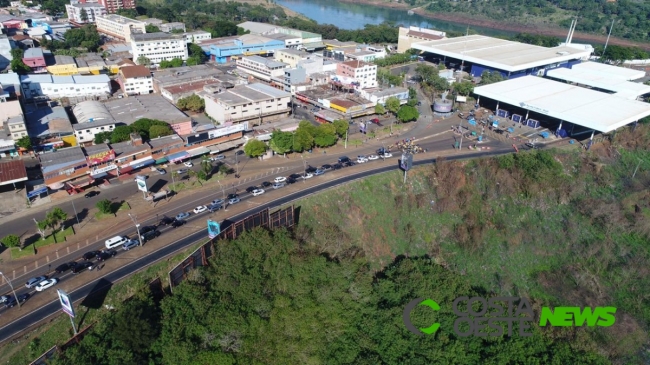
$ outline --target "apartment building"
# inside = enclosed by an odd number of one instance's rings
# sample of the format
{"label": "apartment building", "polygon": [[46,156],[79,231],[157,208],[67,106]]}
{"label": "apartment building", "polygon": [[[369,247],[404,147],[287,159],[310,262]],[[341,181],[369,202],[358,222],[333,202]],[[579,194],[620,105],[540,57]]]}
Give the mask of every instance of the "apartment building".
{"label": "apartment building", "polygon": [[313,57],[310,53],[296,49],[288,48],[285,49],[280,49],[276,50],[274,54],[274,58],[276,61],[283,62],[289,65],[289,67],[293,68],[297,67],[297,63],[312,56]]}
{"label": "apartment building", "polygon": [[63,76],[41,75],[20,75],[22,92],[26,100],[30,100],[37,97],[59,98],[64,97],[93,97],[106,96],[111,94],[110,78],[106,75],[78,76]]}
{"label": "apartment building", "polygon": [[[79,24],[95,23],[97,17],[102,16],[107,14],[106,8],[100,4],[94,3],[73,3],[65,5],[69,21]],[[85,18],[83,14],[83,13],[85,13]]]}
{"label": "apartment building", "polygon": [[205,109],[206,113],[215,120],[222,124],[229,121],[236,122],[252,121],[254,123],[262,123],[266,121],[274,120],[288,115],[290,108],[289,104],[291,98],[291,94],[261,83],[253,83],[255,84],[240,85],[221,93],[215,94],[207,93],[203,94],[205,101]]}
{"label": "apartment building", "polygon": [[98,32],[121,40],[130,41],[132,34],[137,34],[146,33],[146,28],[145,30],[146,23],[114,14],[108,14],[106,15],[96,17],[96,24]]}
{"label": "apartment building", "polygon": [[184,23],[180,22],[172,22],[170,23],[165,23],[158,25],[158,27],[162,32],[166,32],[168,33],[173,31],[174,30],[181,30],[186,33],[186,27]]}
{"label": "apartment building", "polygon": [[363,89],[375,87],[377,86],[377,66],[375,65],[356,60],[350,61],[338,63],[336,74],[343,77],[354,79],[359,83],[359,88]]}
{"label": "apartment building", "polygon": [[208,40],[212,39],[211,33],[206,31],[198,30],[196,31],[183,33],[186,43],[199,43],[202,41]]}
{"label": "apartment building", "polygon": [[127,95],[136,95],[149,94],[153,92],[153,79],[150,71],[147,67],[140,65],[135,66],[130,66],[121,68],[118,74],[118,78],[117,80],[120,85],[123,92]]}
{"label": "apartment building", "polygon": [[114,13],[121,9],[136,9],[136,0],[98,0],[100,4],[104,7],[109,14]]}
{"label": "apartment building", "polygon": [[175,58],[180,58],[187,61],[188,55],[188,47],[182,34],[171,34],[160,32],[157,33],[141,34],[134,34],[131,39],[131,44],[133,56],[133,60],[137,62],[138,58],[142,56],[148,58],[153,64],[157,64],[164,60],[171,60]]}
{"label": "apartment building", "polygon": [[247,56],[249,57],[244,57],[236,61],[237,69],[245,72],[259,79],[269,82],[274,79],[284,79],[284,69],[290,66],[285,63],[276,61],[271,58],[266,58],[259,56]]}

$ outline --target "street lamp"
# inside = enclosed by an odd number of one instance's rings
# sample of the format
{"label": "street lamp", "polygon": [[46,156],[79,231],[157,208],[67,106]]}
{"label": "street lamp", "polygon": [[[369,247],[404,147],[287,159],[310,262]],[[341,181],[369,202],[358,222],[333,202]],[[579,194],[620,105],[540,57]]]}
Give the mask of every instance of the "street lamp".
{"label": "street lamp", "polygon": [[19,301],[14,289],[14,288],[10,280],[9,280],[1,271],[0,274],[9,285],[11,289],[15,299],[17,303],[19,308],[21,307],[20,301]]}
{"label": "street lamp", "polygon": [[222,192],[222,199],[225,200],[225,192],[224,187],[218,179],[217,181],[221,188]]}
{"label": "street lamp", "polygon": [[139,223],[138,225],[136,218],[134,217],[129,213],[128,214],[129,218],[130,217],[134,224],[136,228],[139,243],[139,247],[143,245],[142,240],[139,229],[140,225]]}
{"label": "street lamp", "polygon": [[238,156],[238,151],[235,152],[236,166],[236,171],[235,178],[239,178],[239,173]]}
{"label": "street lamp", "polygon": [[304,172],[303,173],[303,183],[306,183],[306,172],[307,174],[306,169],[307,169],[306,160],[305,160],[303,155],[301,153],[301,157],[303,161]]}
{"label": "street lamp", "polygon": [[72,199],[72,205],[75,215],[75,216],[76,219],[79,227],[80,223],[76,209],[74,202],[74,199]]}

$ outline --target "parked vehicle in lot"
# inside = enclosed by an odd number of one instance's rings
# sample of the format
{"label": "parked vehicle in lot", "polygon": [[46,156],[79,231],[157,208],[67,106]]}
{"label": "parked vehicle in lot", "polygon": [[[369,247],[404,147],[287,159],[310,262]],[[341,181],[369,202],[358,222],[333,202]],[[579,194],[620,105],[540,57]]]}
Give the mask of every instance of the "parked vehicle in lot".
{"label": "parked vehicle in lot", "polygon": [[371,119],[370,122],[379,126],[381,126],[380,120],[377,118],[373,118],[375,119]]}
{"label": "parked vehicle in lot", "polygon": [[156,230],[147,232],[146,233],[141,235],[141,239],[144,243],[145,242],[149,241],[161,235],[161,232]]}
{"label": "parked vehicle in lot", "polygon": [[383,154],[382,157],[382,158],[386,159],[384,158],[389,158],[393,156],[392,153],[388,152],[387,152]]}
{"label": "parked vehicle in lot", "polygon": [[8,298],[6,302],[5,301],[5,305],[7,308],[11,308],[17,305],[18,302],[23,303],[29,298],[31,297],[31,294],[27,293],[23,293],[25,294],[18,295],[17,300],[12,296],[8,296]]}
{"label": "parked vehicle in lot", "polygon": [[211,205],[223,205],[225,201],[223,200],[225,199],[216,199],[211,202]]}
{"label": "parked vehicle in lot", "polygon": [[229,205],[235,204],[241,201],[242,200],[238,197],[234,197],[234,198],[229,199],[229,202],[228,200]]}
{"label": "parked vehicle in lot", "polygon": [[77,274],[85,270],[91,270],[94,268],[94,264],[93,263],[89,261],[85,261],[80,263],[72,269],[72,273],[75,274]]}
{"label": "parked vehicle in lot", "polygon": [[338,170],[344,167],[341,163],[337,163],[337,164],[332,165],[332,167],[334,170]]}
{"label": "parked vehicle in lot", "polygon": [[256,189],[252,191],[252,195],[254,196],[258,196],[264,194],[265,192],[265,190],[261,189]]}
{"label": "parked vehicle in lot", "polygon": [[302,178],[304,176],[300,174],[295,173],[293,174],[292,174],[287,177],[288,179],[292,179],[297,180]]}
{"label": "parked vehicle in lot", "polygon": [[55,273],[60,274],[65,272],[71,269],[75,266],[77,265],[77,263],[73,261],[74,262],[65,263],[55,268]]}
{"label": "parked vehicle in lot", "polygon": [[166,170],[164,169],[158,168],[157,171],[160,175],[162,175],[166,174]]}
{"label": "parked vehicle in lot", "polygon": [[284,182],[288,179],[285,177],[276,177],[274,180],[275,183],[279,183]]}
{"label": "parked vehicle in lot", "polygon": [[81,257],[85,260],[89,260],[94,259],[97,255],[101,253],[100,251],[94,250],[95,251],[91,251],[84,253],[85,254]]}
{"label": "parked vehicle in lot", "polygon": [[255,190],[257,190],[257,187],[255,186],[249,186],[251,187],[246,188],[246,192],[248,193],[252,193]]}
{"label": "parked vehicle in lot", "polygon": [[127,251],[139,245],[139,241],[137,240],[128,240],[122,247],[123,251]]}
{"label": "parked vehicle in lot", "polygon": [[36,285],[42,281],[47,279],[47,276],[40,276],[29,279],[24,286],[29,289]]}
{"label": "parked vehicle in lot", "polygon": [[97,261],[105,261],[112,257],[115,257],[117,253],[115,250],[108,250],[101,252],[97,257]]}
{"label": "parked vehicle in lot", "polygon": [[389,151],[383,147],[380,148],[376,150],[376,154],[381,156],[382,155],[387,152]]}
{"label": "parked vehicle in lot", "polygon": [[105,241],[105,245],[106,249],[110,249],[121,246],[122,245],[127,241],[127,237],[121,236],[115,236]]}
{"label": "parked vehicle in lot", "polygon": [[233,199],[239,197],[238,194],[228,194],[227,197],[228,200]]}
{"label": "parked vehicle in lot", "polygon": [[277,189],[281,188],[285,186],[285,183],[283,182],[275,182],[277,183],[273,184],[273,189]]}
{"label": "parked vehicle in lot", "polygon": [[160,220],[159,225],[165,226],[171,224],[174,220],[173,218],[167,217],[165,216]]}
{"label": "parked vehicle in lot", "polygon": [[199,214],[203,212],[207,211],[207,207],[204,205],[202,205],[197,207],[193,209],[194,214]]}
{"label": "parked vehicle in lot", "polygon": [[356,163],[352,161],[349,161],[345,162],[344,166],[349,167],[356,165],[354,164]]}
{"label": "parked vehicle in lot", "polygon": [[317,169],[314,173],[314,176],[319,176],[325,173],[325,170],[321,169]]}
{"label": "parked vehicle in lot", "polygon": [[180,175],[182,174],[186,174],[184,173],[188,172],[188,169],[180,169],[175,172]]}
{"label": "parked vehicle in lot", "polygon": [[351,161],[349,157],[345,156],[343,156],[338,158],[338,162],[343,164],[348,162]]}
{"label": "parked vehicle in lot", "polygon": [[157,230],[157,227],[155,226],[144,226],[139,229],[140,234],[142,235],[147,233],[153,231]]}
{"label": "parked vehicle in lot", "polygon": [[222,206],[221,204],[213,204],[215,203],[207,205],[207,208],[209,212],[214,212],[219,210],[223,207]]}
{"label": "parked vehicle in lot", "polygon": [[272,183],[271,183],[267,181],[261,183],[261,187],[266,188],[270,187],[271,185],[272,187]]}
{"label": "parked vehicle in lot", "polygon": [[187,161],[183,163],[184,166],[189,167],[193,167],[193,163],[189,161]]}
{"label": "parked vehicle in lot", "polygon": [[374,160],[378,160],[379,158],[379,156],[375,155],[369,155],[368,157],[367,155],[367,160],[371,160],[370,161]]}
{"label": "parked vehicle in lot", "polygon": [[182,220],[188,218],[190,215],[191,214],[187,212],[184,212],[177,214],[178,215],[174,218],[177,220]]}
{"label": "parked vehicle in lot", "polygon": [[39,283],[34,287],[36,291],[40,292],[45,290],[57,284],[59,280],[55,278],[51,278],[53,279],[48,279],[44,280]]}
{"label": "parked vehicle in lot", "polygon": [[187,222],[184,220],[174,220],[171,224],[170,226],[173,228],[176,228],[181,226],[185,224]]}

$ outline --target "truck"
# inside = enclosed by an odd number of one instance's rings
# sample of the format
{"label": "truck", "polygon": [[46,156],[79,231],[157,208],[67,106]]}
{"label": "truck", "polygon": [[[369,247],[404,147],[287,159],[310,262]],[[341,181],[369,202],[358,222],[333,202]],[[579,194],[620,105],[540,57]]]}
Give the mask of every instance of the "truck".
{"label": "truck", "polygon": [[169,195],[169,191],[165,190],[164,190],[159,191],[159,192],[148,195],[145,199],[145,200],[154,202],[163,198],[165,198]]}

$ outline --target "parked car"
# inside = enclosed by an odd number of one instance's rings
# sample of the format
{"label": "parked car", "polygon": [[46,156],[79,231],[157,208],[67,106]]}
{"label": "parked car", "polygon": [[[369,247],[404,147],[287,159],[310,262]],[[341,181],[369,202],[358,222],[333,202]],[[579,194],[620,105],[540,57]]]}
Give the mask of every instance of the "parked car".
{"label": "parked car", "polygon": [[374,160],[378,160],[379,158],[379,156],[375,155],[369,155],[368,157],[367,155],[367,160],[371,160],[370,161]]}
{"label": "parked car", "polygon": [[368,162],[368,159],[363,156],[359,156],[356,161],[359,164],[363,163]]}
{"label": "parked car", "polygon": [[188,169],[180,169],[175,172],[180,175],[183,174],[187,173],[188,171]]}
{"label": "parked car", "polygon": [[140,234],[142,235],[152,231],[156,231],[157,229],[157,227],[155,226],[144,226],[139,229]]}
{"label": "parked car", "polygon": [[338,162],[342,164],[347,163],[349,161],[351,161],[349,157],[345,156],[343,156],[338,158]]}
{"label": "parked car", "polygon": [[287,184],[292,184],[296,183],[296,179],[292,178],[288,178],[286,181]]}
{"label": "parked car", "polygon": [[255,190],[257,190],[257,187],[255,186],[249,186],[251,187],[246,188],[246,192],[248,193],[252,193]]}
{"label": "parked car", "polygon": [[1,296],[0,297],[0,304],[6,303],[6,302],[13,297],[7,295],[3,295]]}
{"label": "parked car", "polygon": [[207,206],[208,211],[210,212],[214,212],[219,210],[223,207],[222,206],[221,204],[211,204]]}
{"label": "parked car", "polygon": [[47,279],[49,277],[45,276],[39,276],[30,279],[26,282],[25,287],[29,289],[36,285],[42,281]]}
{"label": "parked car", "polygon": [[344,165],[344,166],[349,167],[354,166],[355,164],[355,162],[351,161],[347,161]]}
{"label": "parked car", "polygon": [[189,167],[193,167],[193,163],[189,161],[187,161],[183,163],[184,166]]}
{"label": "parked car", "polygon": [[314,173],[314,176],[319,176],[325,173],[325,170],[321,169],[317,169]]}
{"label": "parked car", "polygon": [[185,224],[187,222],[184,220],[174,220],[171,224],[170,226],[173,228],[176,228],[181,226]]}
{"label": "parked car", "polygon": [[380,120],[377,118],[373,118],[375,119],[371,119],[370,122],[379,126],[381,126]]}
{"label": "parked car", "polygon": [[108,260],[108,259],[116,256],[117,252],[114,250],[108,250],[101,252],[97,257],[97,261],[104,261]]}
{"label": "parked car", "polygon": [[86,198],[91,198],[100,194],[100,192],[98,191],[91,191],[87,193],[83,196]]}
{"label": "parked car", "polygon": [[238,150],[237,152],[236,150],[236,155],[243,155],[245,152],[242,150]]}
{"label": "parked car", "polygon": [[216,199],[211,202],[212,205],[223,205],[225,201],[223,200],[225,199]]}
{"label": "parked car", "polygon": [[334,167],[333,166],[328,164],[325,164],[321,166],[320,169],[321,170],[325,171],[330,170]]}
{"label": "parked car", "polygon": [[59,280],[60,279],[52,278],[51,279],[47,279],[42,281],[39,283],[34,287],[36,291],[40,292],[45,290],[57,284]]}
{"label": "parked car", "polygon": [[273,185],[273,184],[267,181],[261,183],[261,187],[266,188],[267,188]]}
{"label": "parked car", "polygon": [[312,173],[318,169],[314,167],[310,165],[310,166],[307,167],[305,171],[307,173]]}
{"label": "parked car", "polygon": [[277,182],[273,184],[273,189],[277,189],[281,188],[285,186],[285,183],[283,182]]}
{"label": "parked car", "polygon": [[158,168],[157,171],[160,175],[163,175],[167,173],[165,169]]}
{"label": "parked car", "polygon": [[152,231],[150,231],[146,233],[141,235],[141,240],[144,242],[150,241],[150,240],[160,236],[161,232],[156,230]]}
{"label": "parked car", "polygon": [[337,163],[333,165],[332,164],[332,168],[335,170],[338,170],[344,167],[342,164],[338,163]]}
{"label": "parked car", "polygon": [[393,156],[392,153],[388,152],[387,152],[383,154],[382,157],[382,158],[386,159],[384,158],[389,158]]}
{"label": "parked car", "polygon": [[377,155],[381,155],[380,156],[387,152],[388,151],[384,148],[382,147],[376,150]]}
{"label": "parked car", "polygon": [[234,197],[234,198],[229,199],[229,202],[228,200],[229,205],[235,204],[241,201],[242,200],[238,197]]}
{"label": "parked car", "polygon": [[194,214],[199,214],[208,210],[206,206],[204,205],[202,205],[197,207],[193,209]]}
{"label": "parked car", "polygon": [[295,173],[290,175],[286,178],[296,180],[301,179],[303,175]]}
{"label": "parked car", "polygon": [[232,194],[228,194],[227,197],[228,200],[239,197],[239,195],[238,194],[230,193]]}
{"label": "parked car", "polygon": [[29,298],[31,297],[31,294],[27,293],[23,293],[25,294],[18,295],[18,300],[12,296],[8,296],[8,298],[4,305],[8,308],[10,308],[16,306],[18,302],[23,303]]}
{"label": "parked car", "polygon": [[210,157],[210,161],[219,161],[225,159],[225,155],[218,155]]}
{"label": "parked car", "polygon": [[81,257],[85,260],[89,260],[93,259],[102,252],[94,250],[96,251],[91,251],[84,253],[85,254]]}
{"label": "parked car", "polygon": [[77,263],[73,261],[74,262],[65,263],[60,265],[55,268],[55,273],[60,274],[65,272],[73,268],[77,265]]}
{"label": "parked car", "polygon": [[72,271],[73,274],[77,274],[85,270],[89,270],[89,271],[93,269],[95,265],[91,262],[90,261],[86,261],[80,263],[73,268]]}
{"label": "parked car", "polygon": [[309,179],[313,177],[314,175],[311,173],[306,173],[301,177],[304,179]]}
{"label": "parked car", "polygon": [[126,251],[138,246],[141,243],[137,240],[132,240],[134,239],[127,241],[122,247],[123,250]]}
{"label": "parked car", "polygon": [[160,220],[159,225],[165,226],[171,224],[174,220],[173,218],[167,217],[165,216]]}
{"label": "parked car", "polygon": [[274,180],[275,183],[279,183],[284,182],[288,179],[285,177],[276,177]]}
{"label": "parked car", "polygon": [[252,191],[252,195],[254,196],[258,196],[264,194],[265,192],[265,190],[261,189],[256,189]]}
{"label": "parked car", "polygon": [[190,215],[191,214],[187,212],[184,212],[177,214],[178,215],[174,218],[177,220],[182,220],[188,218]]}

